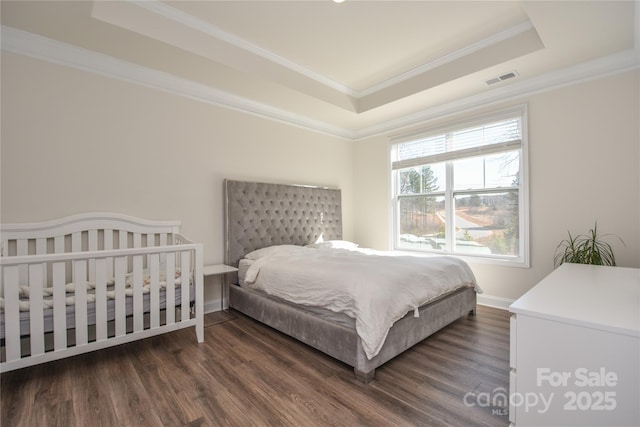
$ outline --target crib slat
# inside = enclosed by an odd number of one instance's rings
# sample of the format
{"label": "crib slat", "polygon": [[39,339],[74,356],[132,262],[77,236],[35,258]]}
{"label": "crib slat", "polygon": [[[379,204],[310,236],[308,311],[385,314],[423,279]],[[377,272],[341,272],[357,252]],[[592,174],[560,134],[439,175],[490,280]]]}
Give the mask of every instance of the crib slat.
{"label": "crib slat", "polygon": [[95,292],[96,328],[96,340],[99,341],[106,340],[108,335],[107,328],[107,297],[106,293],[107,285],[106,259],[103,258],[95,260],[96,264],[95,266],[96,270]]}
{"label": "crib slat", "polygon": [[190,290],[189,283],[190,259],[190,253],[187,251],[182,251],[181,254],[181,266],[180,264],[181,272],[180,276],[181,280],[181,320],[184,321],[188,320],[190,317],[189,307],[190,303],[189,290]]}
{"label": "crib slat", "polygon": [[76,346],[85,345],[88,341],[88,331],[87,326],[88,322],[87,315],[87,291],[86,286],[87,264],[85,260],[74,262],[75,307],[75,320],[76,342]]}
{"label": "crib slat", "polygon": [[10,361],[21,359],[20,340],[20,326],[19,295],[18,290],[19,276],[18,267],[9,266],[4,268],[4,287],[5,309],[4,313],[5,319],[5,338],[6,360]]}
{"label": "crib slat", "polygon": [[[166,246],[167,244],[167,234],[162,232],[159,236],[159,245],[162,246]],[[166,264],[167,254],[163,252],[160,256],[160,261],[161,265],[165,265]]]}
{"label": "crib slat", "polygon": [[143,305],[143,258],[141,255],[133,256],[133,273],[132,277],[133,281],[132,283],[133,291],[133,324],[134,332],[138,332],[144,330]]}
{"label": "crib slat", "polygon": [[43,271],[47,264],[34,264],[29,266],[29,284],[30,322],[30,334],[31,356],[37,356],[44,353],[44,341],[43,298],[43,287],[44,276]]}
{"label": "crib slat", "polygon": [[[88,232],[88,251],[98,251],[98,229],[89,229]],[[90,259],[88,269],[89,267],[89,281],[95,282],[95,259]]]}
{"label": "crib slat", "polygon": [[[36,254],[47,254],[47,239],[45,238],[40,238],[36,239]],[[46,286],[48,282],[48,273],[47,268],[43,268],[43,280],[44,286]]]}
{"label": "crib slat", "polygon": [[119,239],[119,249],[124,249],[128,247],[128,233],[124,230],[120,230],[118,231]]}
{"label": "crib slat", "polygon": [[82,250],[82,236],[81,232],[75,232],[71,234],[71,251],[74,252],[81,252]]}
{"label": "crib slat", "polygon": [[98,249],[98,230],[96,229],[92,229],[88,231],[88,250],[91,251],[97,251]]}
{"label": "crib slat", "polygon": [[110,229],[104,229],[103,234],[104,232],[104,238],[103,242],[104,250],[112,250],[113,248],[113,244],[114,230]]}
{"label": "crib slat", "polygon": [[126,280],[127,258],[123,256],[115,258],[115,316],[115,333],[117,337],[122,336],[126,334],[126,311],[125,292]]}
{"label": "crib slat", "polygon": [[39,238],[37,239],[36,240],[36,254],[40,255],[41,254],[46,254],[47,252],[47,242],[45,238]]}
{"label": "crib slat", "polygon": [[166,290],[166,324],[175,324],[175,256],[176,255],[172,254],[166,258],[166,283],[167,281]]}
{"label": "crib slat", "polygon": [[52,269],[53,281],[52,279],[53,293],[53,310],[54,332],[54,347],[55,351],[67,348],[66,304],[66,295],[64,286],[66,281],[65,279],[66,267],[64,262],[58,262],[53,264]]}
{"label": "crib slat", "polygon": [[156,328],[160,326],[160,287],[159,280],[160,282],[159,254],[151,254],[149,261],[150,285],[150,328]]}
{"label": "crib slat", "polygon": [[[28,239],[16,239],[16,255],[21,256],[28,255]],[[19,279],[18,283],[27,283],[28,277],[28,267],[25,263],[25,265],[19,265]]]}
{"label": "crib slat", "polygon": [[[112,229],[106,229],[103,231],[104,235],[104,239],[103,243],[104,247],[104,250],[108,251],[113,249],[113,235],[114,233]],[[107,264],[107,278],[113,277],[113,268],[112,257]]]}
{"label": "crib slat", "polygon": [[55,236],[54,239],[54,253],[64,253],[65,247],[65,245],[64,236]]}
{"label": "crib slat", "polygon": [[133,233],[133,248],[141,248],[142,244],[141,241],[142,241],[140,233]]}
{"label": "crib slat", "polygon": [[[54,264],[52,268],[53,279],[53,298],[54,310],[53,314],[54,318],[54,350],[62,350],[68,347],[67,323],[66,308],[66,292],[64,287],[67,282],[67,262],[60,262]],[[56,235],[53,237],[54,245],[54,254],[65,253],[65,235]]]}
{"label": "crib slat", "polygon": [[28,240],[26,239],[17,239],[16,242],[16,255],[19,256],[23,256],[28,254]]}

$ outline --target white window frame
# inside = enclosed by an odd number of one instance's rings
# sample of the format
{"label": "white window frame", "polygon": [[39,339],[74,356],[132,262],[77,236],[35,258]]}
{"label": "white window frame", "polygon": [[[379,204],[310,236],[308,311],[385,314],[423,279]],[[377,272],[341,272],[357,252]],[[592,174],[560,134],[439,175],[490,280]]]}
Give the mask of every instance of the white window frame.
{"label": "white window frame", "polygon": [[[424,129],[406,134],[397,135],[390,138],[390,151],[391,203],[392,217],[391,237],[393,249],[406,252],[423,252],[433,254],[445,254],[459,257],[471,262],[487,263],[507,266],[529,268],[530,264],[529,231],[529,191],[527,105],[523,105],[451,123],[445,126],[431,129]],[[447,250],[409,249],[399,247],[399,202],[397,182],[398,170],[403,169],[402,162],[396,162],[396,145],[419,139],[468,128],[511,117],[516,115],[521,118],[521,140],[519,146],[519,184],[518,188],[519,242],[518,256],[472,254],[452,252],[454,235],[447,227]],[[452,205],[455,194],[454,190],[448,186],[452,181],[453,169],[450,162],[446,167],[447,183],[444,190],[446,218],[446,224],[453,224],[453,214]],[[503,189],[481,189],[476,192],[485,194],[498,191]],[[468,149],[466,155],[457,158],[472,157],[475,149]],[[443,155],[444,161],[453,162],[449,155]],[[510,149],[507,143],[503,151]],[[462,193],[470,193],[474,190],[466,190]],[[394,162],[401,165],[393,166]]]}

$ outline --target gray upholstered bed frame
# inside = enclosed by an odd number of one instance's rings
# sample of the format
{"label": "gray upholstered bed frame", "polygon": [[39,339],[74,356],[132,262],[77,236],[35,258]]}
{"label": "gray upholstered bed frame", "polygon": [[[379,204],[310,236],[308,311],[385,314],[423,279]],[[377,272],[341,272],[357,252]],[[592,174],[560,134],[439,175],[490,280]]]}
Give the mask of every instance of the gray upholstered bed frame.
{"label": "gray upholstered bed frame", "polygon": [[[457,291],[419,308],[419,318],[412,312],[393,325],[379,354],[372,359],[367,358],[355,329],[355,322],[345,316],[339,321],[328,320],[298,306],[269,298],[260,293],[235,285],[230,285],[228,306],[303,342],[353,367],[356,377],[365,383],[373,379],[376,368],[462,316],[475,311],[477,295],[473,289],[467,288]],[[341,194],[339,189],[225,180],[225,263],[237,267],[240,259],[252,250],[278,244],[294,244],[303,245],[315,242],[321,235],[324,240],[342,239]]]}

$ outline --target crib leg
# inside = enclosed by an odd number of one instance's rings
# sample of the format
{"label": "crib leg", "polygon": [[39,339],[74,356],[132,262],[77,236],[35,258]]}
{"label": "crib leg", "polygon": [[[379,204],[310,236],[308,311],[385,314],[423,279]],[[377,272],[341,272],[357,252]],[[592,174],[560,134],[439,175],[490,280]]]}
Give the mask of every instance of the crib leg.
{"label": "crib leg", "polygon": [[200,343],[204,342],[204,329],[203,324],[202,322],[198,322],[196,325],[196,330],[197,342]]}
{"label": "crib leg", "polygon": [[199,299],[200,303],[191,303],[190,311],[191,315],[195,316],[196,322],[195,328],[196,330],[197,342],[200,343],[204,342],[204,315],[203,311],[202,300],[203,296],[200,294]]}

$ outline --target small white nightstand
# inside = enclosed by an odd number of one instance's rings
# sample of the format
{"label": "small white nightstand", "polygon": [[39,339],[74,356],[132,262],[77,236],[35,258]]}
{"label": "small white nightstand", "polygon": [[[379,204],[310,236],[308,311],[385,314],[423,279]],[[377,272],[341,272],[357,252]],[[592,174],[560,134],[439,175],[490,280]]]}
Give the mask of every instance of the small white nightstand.
{"label": "small white nightstand", "polygon": [[221,310],[224,310],[225,306],[226,292],[226,288],[227,284],[225,278],[226,280],[226,274],[236,272],[238,271],[238,268],[234,267],[224,264],[216,264],[214,265],[205,265],[203,269],[203,276],[215,276],[219,275],[222,276],[220,285],[221,289]]}

